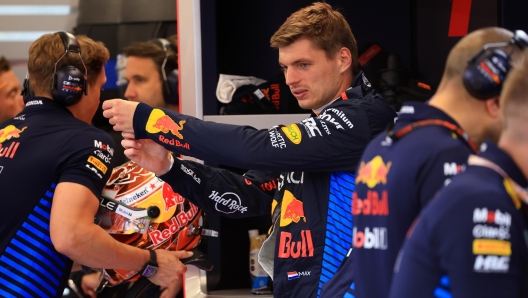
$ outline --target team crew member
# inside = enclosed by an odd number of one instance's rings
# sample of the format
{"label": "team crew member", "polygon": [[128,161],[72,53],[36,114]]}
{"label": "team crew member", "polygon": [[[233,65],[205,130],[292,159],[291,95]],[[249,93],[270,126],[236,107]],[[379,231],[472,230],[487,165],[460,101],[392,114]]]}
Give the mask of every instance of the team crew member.
{"label": "team crew member", "polygon": [[[123,48],[122,52],[126,62],[124,72],[124,79],[126,82],[125,96],[128,100],[138,102],[143,102],[155,107],[162,107],[177,112],[179,108],[177,67],[177,53],[175,43],[175,35],[166,39],[162,38],[155,39],[148,42],[138,42]],[[91,297],[95,297],[95,293],[94,288],[97,288],[100,282],[100,273],[96,272],[89,275],[83,276],[81,285],[84,292]],[[168,287],[162,290],[161,297],[159,292],[153,293],[159,290],[152,287],[152,291],[146,294],[160,296],[160,298],[175,297],[182,287],[182,279],[178,279]],[[105,291],[115,291],[115,288],[106,288]],[[115,135],[119,133],[112,130]],[[122,139],[119,134],[119,139]]]}
{"label": "team crew member", "polygon": [[12,70],[10,65],[8,61],[2,56],[0,56],[0,122],[4,122],[10,118],[14,117],[21,112],[24,107],[24,103],[21,95],[21,86],[19,81]]}
{"label": "team crew member", "polygon": [[[404,243],[401,263],[397,265],[390,297],[431,297],[439,281],[449,287],[453,297],[528,297],[528,249],[526,244],[527,222],[526,209],[528,201],[528,158],[526,154],[528,147],[528,52],[524,51],[524,63],[516,65],[507,77],[501,97],[501,111],[503,116],[504,126],[498,145],[486,143],[487,149],[477,156],[472,154],[469,158],[467,169],[453,180],[422,212],[414,228],[410,230],[411,237]],[[439,289],[436,289],[436,294],[446,294]]]}
{"label": "team crew member", "polygon": [[[357,297],[387,297],[392,277],[394,264],[408,229],[420,211],[443,185],[448,183],[452,176],[459,172],[470,154],[477,152],[480,144],[487,138],[495,142],[499,139],[501,127],[499,108],[499,94],[501,86],[486,76],[493,76],[502,81],[507,73],[509,54],[517,51],[526,43],[524,32],[513,38],[512,32],[499,28],[486,28],[471,33],[459,41],[448,55],[442,80],[436,93],[427,104],[415,103],[405,104],[401,109],[398,121],[388,133],[381,134],[370,143],[363,154],[358,170],[352,208],[354,220],[352,263]],[[500,47],[496,47],[480,52],[487,43],[502,43]],[[480,71],[489,70],[489,74]]]}
{"label": "team crew member", "polygon": [[[30,45],[28,65],[29,82],[24,85],[31,88],[35,96],[28,99],[26,106],[20,115],[3,123],[0,129],[0,187],[2,191],[0,202],[4,207],[0,211],[0,297],[61,297],[72,266],[72,261],[96,268],[118,268],[141,271],[155,283],[168,286],[186,267],[179,261],[179,257],[188,257],[190,253],[161,251],[152,253],[120,243],[94,224],[94,217],[98,209],[102,189],[112,170],[111,162],[115,147],[109,135],[90,125],[99,103],[100,91],[106,80],[104,65],[109,56],[108,50],[100,43],[83,36],[76,37],[65,32],[44,35]],[[154,268],[155,264],[153,256],[157,256],[158,273],[144,269]]]}
{"label": "team crew member", "polygon": [[[274,279],[274,297],[318,297],[323,284],[334,274],[348,251],[351,235],[351,216],[348,210],[354,185],[354,172],[362,152],[369,140],[395,120],[396,114],[370,86],[362,73],[357,71],[357,46],[349,26],[341,14],[324,3],[315,3],[292,14],[271,39],[271,46],[279,49],[279,63],[284,71],[286,82],[302,108],[314,110],[312,116],[298,123],[275,126],[267,130],[259,130],[246,126],[235,126],[207,122],[161,109],[153,109],[147,105],[118,100],[103,102],[104,114],[117,131],[134,132],[137,139],[151,139],[173,152],[235,167],[255,170],[281,171],[279,182],[260,185],[248,178],[248,185],[242,184],[244,177],[220,176],[211,169],[188,162],[176,161],[168,174],[170,162],[165,149],[151,142],[127,140],[123,141],[127,156],[144,167],[162,176],[175,190],[207,211],[216,210],[230,216],[240,216],[246,214],[264,214],[270,211],[271,197],[263,191],[267,188],[276,190],[273,198],[274,224],[272,234],[261,251],[269,258],[261,258],[263,265]],[[254,204],[266,205],[256,210]],[[250,175],[257,176],[253,170]]]}

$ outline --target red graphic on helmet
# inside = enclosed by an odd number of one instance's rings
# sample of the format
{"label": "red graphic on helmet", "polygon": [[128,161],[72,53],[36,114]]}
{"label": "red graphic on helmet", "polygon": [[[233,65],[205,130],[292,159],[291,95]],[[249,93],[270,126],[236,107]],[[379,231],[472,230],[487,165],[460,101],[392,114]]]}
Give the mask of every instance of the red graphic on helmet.
{"label": "red graphic on helmet", "polygon": [[[103,191],[103,197],[116,200],[121,204],[114,211],[101,207],[96,217],[97,223],[115,239],[128,245],[143,249],[190,250],[197,246],[201,239],[201,234],[190,232],[195,229],[200,230],[203,223],[202,210],[197,207],[172,190],[170,186],[150,172],[140,167],[133,162],[128,162],[114,169]],[[129,282],[136,281],[140,276],[137,271],[131,270],[105,269],[103,271],[104,276],[109,282],[109,286],[114,286],[123,282]],[[158,216],[152,219],[148,216],[136,218],[123,216],[128,212],[122,210],[121,205],[136,208],[143,211],[156,206],[160,212]]]}
{"label": "red graphic on helmet", "polygon": [[167,211],[172,207],[176,205],[176,204],[183,203],[185,200],[182,196],[177,193],[175,193],[172,189],[169,184],[165,183],[163,185],[162,194],[165,204],[165,211]]}

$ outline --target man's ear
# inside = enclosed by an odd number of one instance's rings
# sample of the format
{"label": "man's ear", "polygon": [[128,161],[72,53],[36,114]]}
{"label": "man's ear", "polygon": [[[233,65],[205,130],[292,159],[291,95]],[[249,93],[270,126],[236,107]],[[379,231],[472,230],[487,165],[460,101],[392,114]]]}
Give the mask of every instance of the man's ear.
{"label": "man's ear", "polygon": [[500,97],[498,96],[493,98],[492,98],[485,101],[486,110],[491,117],[496,118],[500,116]]}
{"label": "man's ear", "polygon": [[338,53],[338,57],[337,57],[339,60],[341,72],[343,72],[347,70],[351,67],[352,63],[352,58],[351,53],[349,49],[345,47],[342,47]]}

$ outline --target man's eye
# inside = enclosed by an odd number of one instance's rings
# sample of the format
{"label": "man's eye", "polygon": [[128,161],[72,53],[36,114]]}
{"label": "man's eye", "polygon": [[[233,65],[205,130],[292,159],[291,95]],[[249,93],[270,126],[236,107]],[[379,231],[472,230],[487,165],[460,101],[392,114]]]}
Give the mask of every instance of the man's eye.
{"label": "man's eye", "polygon": [[309,66],[309,64],[307,63],[302,63],[299,65],[303,68],[305,68]]}

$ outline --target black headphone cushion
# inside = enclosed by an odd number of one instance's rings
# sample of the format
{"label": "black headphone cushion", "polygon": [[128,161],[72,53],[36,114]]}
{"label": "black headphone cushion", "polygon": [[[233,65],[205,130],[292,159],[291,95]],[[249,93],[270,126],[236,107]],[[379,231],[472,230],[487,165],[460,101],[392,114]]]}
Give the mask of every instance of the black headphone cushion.
{"label": "black headphone cushion", "polygon": [[66,66],[57,70],[53,77],[52,96],[54,100],[63,105],[68,106],[73,105],[80,101],[83,95],[84,90],[86,90],[86,82],[83,74],[80,70],[73,66]]}
{"label": "black headphone cushion", "polygon": [[470,61],[463,75],[463,82],[465,87],[469,94],[478,99],[485,100],[499,95],[502,88],[502,84],[510,68],[509,57],[504,51],[498,49],[494,49],[485,52],[479,57]]}
{"label": "black headphone cushion", "polygon": [[179,104],[178,80],[178,72],[176,69],[171,72],[167,74],[167,79],[166,84],[164,90],[164,98],[167,103],[175,105]]}

